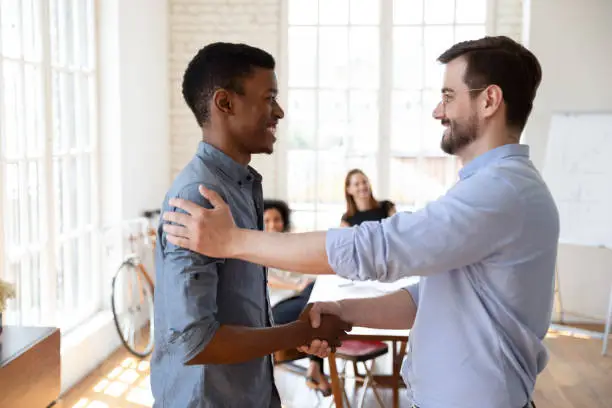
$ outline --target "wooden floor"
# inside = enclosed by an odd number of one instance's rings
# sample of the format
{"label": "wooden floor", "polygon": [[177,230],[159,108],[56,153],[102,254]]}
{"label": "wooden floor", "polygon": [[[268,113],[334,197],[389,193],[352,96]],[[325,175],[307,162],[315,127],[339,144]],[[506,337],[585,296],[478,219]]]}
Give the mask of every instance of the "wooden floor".
{"label": "wooden floor", "polygon": [[[550,353],[551,359],[546,369],[538,378],[534,399],[538,408],[612,408],[612,349],[607,357],[601,356],[601,340],[561,333],[551,332],[545,341]],[[120,349],[102,365],[61,399],[58,408],[136,408],[149,407],[153,404],[149,386],[149,361],[139,361],[129,356],[124,350]],[[331,398],[318,399],[315,393],[307,388],[302,377],[285,369],[277,368],[276,383],[283,399],[283,404],[288,408],[314,407],[318,406],[328,408]],[[366,399],[365,407],[379,407],[370,391]],[[356,402],[359,396],[360,388],[355,393],[354,388],[349,386],[348,391],[349,398]],[[386,406],[391,406],[391,395],[388,390],[381,391]],[[402,399],[401,407],[407,406],[407,399]]]}

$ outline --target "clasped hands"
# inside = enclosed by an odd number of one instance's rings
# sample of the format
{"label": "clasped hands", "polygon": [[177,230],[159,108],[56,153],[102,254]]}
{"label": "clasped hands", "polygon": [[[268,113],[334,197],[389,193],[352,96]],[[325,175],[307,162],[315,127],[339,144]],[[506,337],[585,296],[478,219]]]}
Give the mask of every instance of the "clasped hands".
{"label": "clasped hands", "polygon": [[309,343],[299,347],[298,350],[302,352],[324,358],[341,345],[341,341],[347,337],[347,333],[352,330],[352,324],[342,320],[341,305],[337,302],[318,302],[307,305],[299,316],[298,321],[305,323],[306,336],[305,337]]}

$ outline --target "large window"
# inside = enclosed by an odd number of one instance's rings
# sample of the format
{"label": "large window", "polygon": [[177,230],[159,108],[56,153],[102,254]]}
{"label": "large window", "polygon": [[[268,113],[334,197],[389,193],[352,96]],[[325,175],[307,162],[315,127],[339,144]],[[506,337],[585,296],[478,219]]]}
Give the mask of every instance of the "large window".
{"label": "large window", "polygon": [[439,147],[443,127],[430,116],[440,97],[442,66],[436,62],[437,56],[455,42],[482,37],[485,33],[486,0],[288,0],[288,97],[287,116],[289,133],[288,166],[288,197],[294,212],[296,230],[304,230],[337,226],[344,208],[344,176],[349,169],[356,167],[363,169],[370,176],[377,198],[394,200],[400,210],[417,208],[443,194],[456,179],[458,165],[455,159],[444,154]]}
{"label": "large window", "polygon": [[0,211],[0,276],[17,285],[17,296],[3,317],[10,324],[37,325],[54,325],[69,329],[96,311],[101,305],[96,257],[97,183],[95,0],[0,0],[0,134],[1,190]]}

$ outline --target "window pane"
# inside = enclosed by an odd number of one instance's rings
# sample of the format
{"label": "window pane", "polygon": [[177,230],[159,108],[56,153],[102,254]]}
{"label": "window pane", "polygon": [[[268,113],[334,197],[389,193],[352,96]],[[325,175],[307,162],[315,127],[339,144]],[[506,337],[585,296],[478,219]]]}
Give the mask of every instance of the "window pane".
{"label": "window pane", "polygon": [[424,80],[423,75],[423,51],[422,29],[419,27],[397,27],[393,29],[393,87],[400,89],[409,89],[411,90],[422,89]]}
{"label": "window pane", "polygon": [[57,53],[57,58],[53,60],[55,63],[65,67],[72,67],[75,63],[75,56],[74,39],[75,35],[73,22],[74,18],[74,10],[71,0],[55,0],[56,5],[55,14],[51,14],[51,28],[57,30],[57,38],[56,49],[50,51]]}
{"label": "window pane", "polygon": [[375,91],[351,91],[349,98],[349,116],[350,124],[349,151],[354,152],[374,152],[378,150],[378,119],[379,115],[378,98],[378,93]]}
{"label": "window pane", "polygon": [[75,124],[75,116],[74,107],[75,109],[74,80],[73,75],[65,72],[53,72],[54,79],[53,96],[54,126],[55,130],[54,137],[54,153],[66,152],[68,149],[76,147],[76,137],[74,128]]}
{"label": "window pane", "polygon": [[324,25],[344,25],[348,24],[348,18],[349,4],[348,0],[326,0],[322,1],[318,1],[319,5],[319,24]]}
{"label": "window pane", "polygon": [[423,0],[393,0],[393,20],[394,24],[421,24],[423,20]]}
{"label": "window pane", "polygon": [[424,16],[426,24],[448,24],[453,23],[454,19],[455,11],[455,0],[428,0],[424,2],[425,8]]}
{"label": "window pane", "polygon": [[316,150],[301,149],[299,150],[288,150],[287,160],[289,164],[288,179],[292,181],[288,183],[288,196],[290,201],[296,203],[311,203],[315,201],[316,197],[316,171],[314,170],[316,165]]}
{"label": "window pane", "polygon": [[25,60],[34,61],[41,61],[42,57],[41,38],[41,7],[40,0],[22,0],[23,44],[23,52]]}
{"label": "window pane", "polygon": [[316,229],[316,224],[315,220],[316,214],[314,210],[309,210],[311,211],[301,209],[302,205],[299,203],[289,203],[292,211],[292,222],[293,226],[292,231],[297,232],[307,232],[312,231]]}
{"label": "window pane", "polygon": [[25,120],[26,128],[26,149],[28,157],[41,157],[43,153],[45,125],[45,117],[43,93],[43,85],[41,69],[37,66],[26,64],[24,68],[25,78],[24,84],[25,90],[25,114],[27,114],[27,120]]}
{"label": "window pane", "polygon": [[50,26],[50,40],[51,47],[50,52],[52,65],[56,66],[60,64],[60,31],[58,16],[58,12],[59,3],[63,0],[49,0]]}
{"label": "window pane", "polygon": [[425,86],[431,89],[435,89],[439,91],[441,87],[444,68],[437,60],[438,56],[447,49],[453,45],[453,26],[430,26],[425,28],[424,34],[425,64]]}
{"label": "window pane", "polygon": [[350,84],[351,88],[362,89],[378,89],[380,76],[379,65],[380,60],[379,49],[379,27],[352,27],[350,31],[350,41],[349,45],[350,53]]}
{"label": "window pane", "polygon": [[287,115],[289,135],[289,148],[298,149],[311,148],[315,147],[316,112],[315,91],[299,90],[290,90],[288,96],[288,106]]}
{"label": "window pane", "polygon": [[318,109],[319,107],[319,123],[318,130],[319,134],[318,145],[320,149],[328,149],[343,146],[347,135],[348,117],[348,107],[347,92],[342,90],[322,90],[318,92],[319,98]]}
{"label": "window pane", "polygon": [[290,27],[288,35],[289,61],[289,87],[316,87],[317,44],[317,29],[313,27]]}
{"label": "window pane", "polygon": [[20,207],[21,203],[20,198],[20,186],[19,165],[16,163],[8,163],[5,168],[6,172],[6,182],[5,186],[6,202],[6,206],[4,212],[5,236],[7,248],[14,248],[18,247],[22,244],[22,240],[20,226]]}
{"label": "window pane", "polygon": [[469,40],[473,40],[481,38],[485,36],[485,25],[467,25],[465,26],[455,26],[455,42],[459,42]]}
{"label": "window pane", "polygon": [[351,24],[364,24],[377,25],[380,21],[380,0],[350,0],[350,20]]}
{"label": "window pane", "polygon": [[86,75],[79,73],[73,74],[74,92],[74,106],[72,108],[74,112],[74,132],[72,132],[70,144],[72,149],[83,149],[87,139],[88,139],[88,108],[87,104],[88,100],[87,95],[88,84]]}
{"label": "window pane", "polygon": [[[342,204],[344,200],[343,183],[345,172],[344,160],[341,154],[336,150],[323,150],[318,152],[316,172],[317,174],[317,190],[316,201],[319,203],[329,204],[333,203],[338,204]],[[341,214],[339,214],[336,219],[335,226],[339,224]]]}
{"label": "window pane", "polygon": [[319,33],[319,86],[325,88],[334,88],[345,89],[348,84],[349,73],[348,58],[348,27],[321,27]]}
{"label": "window pane", "polygon": [[33,243],[37,243],[41,242],[42,232],[41,233],[42,224],[40,215],[41,203],[41,185],[44,181],[42,171],[43,167],[38,161],[31,161],[28,166],[28,189],[27,193],[29,204],[28,209],[30,221],[29,223],[30,229],[30,241]]}
{"label": "window pane", "polygon": [[417,155],[420,148],[420,142],[423,131],[422,121],[424,117],[421,102],[421,91],[414,92],[394,91],[392,94],[392,130],[391,149],[395,154],[413,155]]}
{"label": "window pane", "polygon": [[345,206],[341,204],[319,204],[317,208],[316,219],[316,230],[325,230],[339,226],[342,215],[345,211]]}
{"label": "window pane", "polygon": [[84,149],[89,152],[92,148],[97,129],[96,122],[97,114],[96,83],[95,76],[90,75],[85,78],[87,82],[87,86],[82,89],[83,94],[87,93],[87,98],[83,95],[83,100],[87,101],[88,110],[84,110],[84,114],[88,114],[88,127],[86,130],[86,135],[83,135],[84,140]]}
{"label": "window pane", "polygon": [[55,210],[56,214],[55,222],[56,232],[62,233],[66,230],[65,221],[66,214],[65,183],[62,170],[62,161],[57,158],[53,160],[54,189]]}
{"label": "window pane", "polygon": [[8,158],[14,158],[22,156],[25,138],[24,132],[23,89],[23,80],[22,71],[20,65],[14,62],[3,61],[3,88],[0,97],[3,96],[4,124],[0,123],[4,128],[3,155]]}
{"label": "window pane", "polygon": [[83,226],[91,224],[91,204],[93,181],[91,178],[92,171],[91,170],[92,162],[89,154],[85,154],[80,159],[78,163],[79,169],[78,173],[79,177],[78,196],[80,202],[79,209],[80,207],[79,225]]}
{"label": "window pane", "polygon": [[1,28],[2,54],[8,57],[17,58],[21,57],[21,52],[22,34],[21,36],[22,25],[20,17],[20,6],[21,0],[1,0],[0,6],[1,12],[0,14],[1,18],[0,22]]}
{"label": "window pane", "polygon": [[417,161],[416,157],[393,157],[390,163],[390,188],[392,200],[399,206],[403,205],[412,207],[416,204],[418,193],[418,183],[416,175]]}
{"label": "window pane", "polygon": [[85,24],[86,34],[83,35],[88,39],[87,42],[82,42],[83,47],[88,51],[82,55],[86,55],[87,60],[86,63],[86,67],[92,70],[95,68],[96,58],[96,37],[95,0],[87,0],[82,3],[86,3],[85,16],[87,17],[83,19],[83,24]]}
{"label": "window pane", "polygon": [[318,18],[318,1],[308,0],[289,0],[288,5],[288,19],[290,25],[317,24]]}
{"label": "window pane", "polygon": [[67,206],[66,211],[67,228],[70,230],[74,230],[78,227],[77,223],[78,215],[77,198],[78,200],[77,191],[78,186],[77,177],[77,161],[76,157],[67,157],[65,160],[65,165],[64,170],[66,173],[65,177],[66,177]]}
{"label": "window pane", "polygon": [[456,19],[457,23],[469,23],[484,24],[486,20],[487,8],[487,0],[456,0]]}

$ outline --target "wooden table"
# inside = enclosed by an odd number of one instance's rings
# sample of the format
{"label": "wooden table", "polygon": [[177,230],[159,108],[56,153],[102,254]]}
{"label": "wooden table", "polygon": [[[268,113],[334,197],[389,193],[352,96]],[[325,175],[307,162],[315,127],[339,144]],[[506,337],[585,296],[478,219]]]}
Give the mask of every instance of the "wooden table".
{"label": "wooden table", "polygon": [[[323,275],[318,277],[308,302],[325,301],[333,301],[350,298],[364,298],[381,296],[396,290],[418,280],[418,278],[407,278],[394,283],[364,282],[353,282],[334,275]],[[393,388],[393,408],[399,408],[399,389],[404,385],[400,375],[401,366],[406,350],[409,330],[388,330],[354,327],[349,334],[349,339],[372,341],[386,341],[392,343],[392,356],[393,362],[392,375],[376,375],[375,380],[379,386]],[[334,401],[337,408],[342,408],[344,404],[342,390],[337,368],[335,355],[333,352],[328,358]]]}
{"label": "wooden table", "polygon": [[4,326],[0,338],[0,407],[47,407],[55,402],[59,396],[61,384],[60,361],[60,330],[56,328],[43,327]]}

